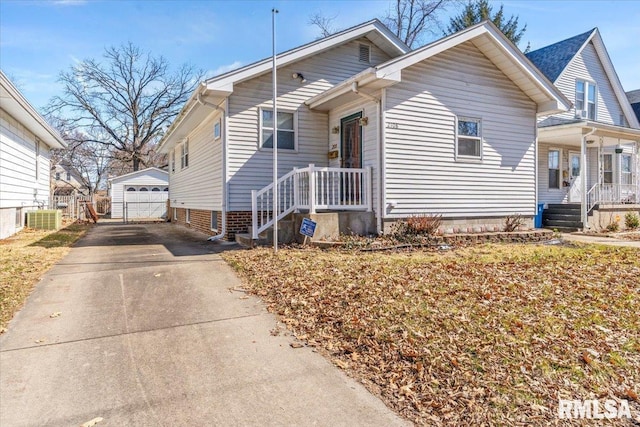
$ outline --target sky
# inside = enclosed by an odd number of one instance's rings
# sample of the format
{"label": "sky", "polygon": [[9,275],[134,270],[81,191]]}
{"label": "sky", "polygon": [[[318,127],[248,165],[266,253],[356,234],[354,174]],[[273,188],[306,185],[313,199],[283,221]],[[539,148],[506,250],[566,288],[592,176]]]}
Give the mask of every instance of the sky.
{"label": "sky", "polygon": [[[276,45],[279,52],[310,42],[319,36],[319,29],[309,24],[309,17],[316,12],[333,19],[334,29],[344,29],[372,19],[384,17],[389,9],[390,0],[337,0],[329,1],[273,0],[222,1],[210,0],[188,1],[159,0],[0,0],[0,66],[33,106],[41,110],[54,95],[60,95],[61,87],[57,81],[59,74],[85,59],[100,59],[106,47],[117,46],[130,42],[156,56],[161,55],[174,67],[189,63],[204,71],[209,77],[271,56],[271,8],[279,9],[276,21]],[[640,0],[605,1],[589,0],[505,0],[492,3],[495,10],[503,3],[505,14],[518,16],[521,25],[528,25],[520,48],[529,43],[534,50],[598,27],[624,89],[628,91],[640,88]],[[462,9],[461,1],[450,6],[438,16],[444,26]],[[442,29],[436,29],[423,42],[433,41],[443,36]]]}

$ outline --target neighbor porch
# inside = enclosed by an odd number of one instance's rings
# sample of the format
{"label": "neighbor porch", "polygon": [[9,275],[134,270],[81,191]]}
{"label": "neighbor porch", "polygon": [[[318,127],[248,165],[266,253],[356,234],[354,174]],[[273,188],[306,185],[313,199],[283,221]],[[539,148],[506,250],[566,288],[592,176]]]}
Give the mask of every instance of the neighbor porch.
{"label": "neighbor porch", "polygon": [[538,146],[538,201],[545,204],[548,209],[558,210],[563,205],[579,206],[579,229],[601,229],[602,220],[594,220],[593,212],[604,209],[609,210],[615,206],[622,206],[619,210],[640,209],[640,184],[638,178],[640,174],[640,130],[592,122],[580,122],[543,127],[539,129]]}

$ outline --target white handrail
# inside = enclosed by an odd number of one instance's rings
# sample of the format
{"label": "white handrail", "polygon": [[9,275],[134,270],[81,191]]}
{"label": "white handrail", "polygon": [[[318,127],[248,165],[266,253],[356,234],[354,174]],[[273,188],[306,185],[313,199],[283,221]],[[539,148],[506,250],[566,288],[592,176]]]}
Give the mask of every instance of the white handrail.
{"label": "white handrail", "polygon": [[311,213],[315,213],[319,210],[353,210],[372,211],[371,182],[371,168],[340,168],[320,167],[310,164],[307,168],[294,169],[278,179],[279,205],[276,209],[272,206],[273,194],[273,182],[259,190],[252,190],[252,238],[257,239],[260,233],[273,225],[274,221],[274,211],[277,212],[277,219],[281,220],[292,212],[304,209]]}
{"label": "white handrail", "polygon": [[587,212],[590,212],[596,205],[605,203],[612,204],[636,204],[640,203],[640,187],[636,184],[610,184],[596,183],[587,193]]}

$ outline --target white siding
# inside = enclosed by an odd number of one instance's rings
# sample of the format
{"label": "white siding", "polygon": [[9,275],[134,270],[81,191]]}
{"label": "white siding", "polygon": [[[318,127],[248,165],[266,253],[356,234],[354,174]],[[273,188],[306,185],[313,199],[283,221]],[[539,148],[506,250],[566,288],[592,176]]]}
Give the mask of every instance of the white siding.
{"label": "white siding", "polygon": [[[297,152],[292,152],[283,150],[279,151],[279,175],[283,175],[296,167],[306,167],[310,162],[322,167],[328,165],[329,123],[327,113],[312,112],[304,105],[304,101],[330,88],[336,84],[369,67],[385,61],[390,58],[367,39],[350,42],[315,56],[278,70],[278,109],[297,112]],[[260,189],[272,182],[272,150],[258,150],[259,132],[259,107],[272,108],[272,74],[267,74],[235,86],[230,99],[229,136],[229,174],[230,202],[229,211],[247,211],[251,209],[251,191]],[[360,62],[358,58],[360,41],[371,45],[371,63]],[[302,73],[306,80],[305,84],[291,77],[293,72]]]}
{"label": "white siding", "polygon": [[[39,154],[36,159],[36,136],[3,110],[0,110],[0,208],[21,207],[29,207],[41,205],[47,206],[49,202],[50,184],[50,148],[44,143],[39,143]],[[36,161],[38,166],[38,172],[36,180]]]}
{"label": "white siding", "polygon": [[[373,208],[377,215],[377,200],[378,196],[377,175],[379,171],[377,154],[378,148],[378,127],[377,106],[373,101],[367,100],[353,102],[336,108],[329,113],[329,128],[340,127],[341,119],[356,113],[361,112],[363,117],[368,117],[368,125],[362,127],[363,167],[372,167],[372,176]],[[329,133],[329,151],[335,145],[340,152],[341,149],[341,133],[335,134]],[[341,167],[341,157],[329,161],[329,167]]]}
{"label": "white siding", "polygon": [[123,218],[123,209],[124,193],[127,187],[132,185],[137,186],[141,185],[150,186],[167,186],[169,183],[167,174],[161,171],[154,169],[146,169],[122,177],[114,178],[112,181],[112,187],[111,214],[112,218]]}
{"label": "white siding", "polygon": [[[556,87],[575,105],[575,83],[577,79],[595,82],[597,86],[597,94],[596,121],[609,124],[620,125],[620,117],[622,110],[616,96],[612,86],[597,55],[596,51],[591,41],[580,53],[576,55],[555,83]],[[571,120],[575,120],[575,107],[569,111],[561,114],[554,115],[555,118]]]}
{"label": "white siding", "polygon": [[[470,41],[402,71],[402,83],[386,89],[386,126],[392,122],[398,125],[397,129],[386,128],[386,175],[385,179],[387,200],[393,200],[398,203],[389,216],[400,217],[418,213],[440,213],[449,218],[501,216],[517,213],[525,215],[535,215],[534,137],[536,104],[524,94],[477,49]],[[482,119],[483,162],[467,162],[455,161],[455,115]]]}
{"label": "white siding", "polygon": [[558,204],[568,202],[568,193],[569,187],[562,187],[558,189],[549,188],[549,178],[548,155],[550,149],[558,149],[560,152],[560,163],[561,167],[560,176],[560,180],[563,181],[563,174],[568,172],[568,162],[569,150],[576,150],[576,147],[570,147],[541,143],[539,144],[538,167],[538,198],[540,203]]}
{"label": "white siding", "polygon": [[[170,172],[170,198],[172,207],[187,207],[192,209],[221,211],[222,207],[222,155],[224,132],[224,119],[219,111],[208,117],[201,125],[194,129],[189,136],[189,167],[181,169],[181,148],[179,144],[175,149],[175,173]],[[214,139],[214,125],[219,119],[221,123],[221,135],[220,139]]]}

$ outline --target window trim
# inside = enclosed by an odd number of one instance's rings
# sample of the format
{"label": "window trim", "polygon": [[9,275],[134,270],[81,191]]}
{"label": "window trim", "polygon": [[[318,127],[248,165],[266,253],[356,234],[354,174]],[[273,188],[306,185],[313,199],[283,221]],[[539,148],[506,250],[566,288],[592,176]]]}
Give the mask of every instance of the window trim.
{"label": "window trim", "polygon": [[191,217],[190,210],[191,209],[187,208],[185,210],[185,223],[190,224],[191,222]]}
{"label": "window trim", "polygon": [[[585,112],[585,116],[583,117],[581,112],[579,118],[596,121],[598,117],[598,86],[596,82],[584,79],[577,78],[575,82],[574,87],[574,100],[575,104],[576,116],[578,115],[578,111]],[[589,116],[589,107],[590,101],[588,100],[589,96],[589,90],[590,86],[594,88],[594,99],[593,103],[594,109],[594,114],[593,118]],[[577,87],[579,82],[582,82],[584,86],[584,90],[582,93],[582,104],[583,108],[580,110],[577,109],[578,95]]]}
{"label": "window trim", "polygon": [[[293,115],[294,149],[278,147],[279,151],[285,151],[291,153],[298,153],[298,114],[296,110],[282,109],[278,108],[277,113],[287,113]],[[258,151],[267,151],[269,152],[273,150],[273,148],[267,147],[263,147],[263,132],[264,128],[263,123],[263,111],[273,111],[273,108],[265,107],[258,107],[258,118],[259,122],[258,131]],[[288,129],[279,129],[279,131],[291,131]],[[266,128],[272,130],[272,128]]]}
{"label": "window trim", "polygon": [[170,154],[170,167],[171,173],[175,173],[176,160],[175,157],[175,146],[174,148]]}
{"label": "window trim", "polygon": [[[457,116],[456,114],[454,124],[454,159],[459,162],[478,163],[483,161],[483,148],[484,142],[482,134],[483,134],[482,118],[465,116]],[[479,144],[479,156],[459,155],[459,138],[477,140]],[[459,121],[478,122],[478,136],[459,135],[458,131]]]}
{"label": "window trim", "polygon": [[[620,159],[620,183],[623,185],[634,185],[633,162],[633,155],[630,153],[622,153]],[[625,169],[625,159],[628,159],[628,163],[629,169],[627,172]],[[627,181],[624,176],[628,176],[628,182],[624,182]]]}
{"label": "window trim", "polygon": [[[615,161],[614,154],[612,153],[602,153],[602,184],[614,184],[615,182]],[[608,156],[610,159],[610,169],[608,170],[605,169],[605,158]],[[611,175],[611,179],[609,180],[612,182],[605,182],[605,174],[607,174],[608,173],[612,174]]]}
{"label": "window trim", "polygon": [[[562,176],[562,149],[554,147],[550,147],[547,151],[547,189],[550,191],[560,191],[563,189],[562,184],[563,179]],[[550,187],[550,181],[548,175],[551,170],[558,170],[558,187]],[[558,152],[558,168],[551,169],[549,166],[549,156],[551,152]]]}
{"label": "window trim", "polygon": [[173,221],[177,221],[177,208],[175,207],[173,207],[173,214],[172,219]]}
{"label": "window trim", "polygon": [[218,140],[221,138],[222,132],[222,127],[221,120],[219,117],[214,124],[213,130],[214,140]]}
{"label": "window trim", "polygon": [[[212,211],[214,210],[210,211],[211,215],[210,222],[210,227],[211,231],[218,232],[218,225],[217,216],[219,211]],[[215,219],[215,229],[214,226],[214,217]]]}
{"label": "window trim", "polygon": [[181,145],[180,147],[181,151],[181,170],[185,169],[189,167],[189,139],[187,138]]}

